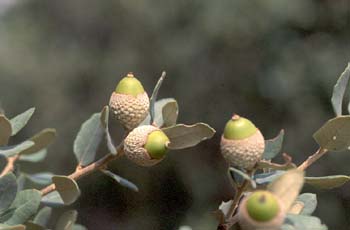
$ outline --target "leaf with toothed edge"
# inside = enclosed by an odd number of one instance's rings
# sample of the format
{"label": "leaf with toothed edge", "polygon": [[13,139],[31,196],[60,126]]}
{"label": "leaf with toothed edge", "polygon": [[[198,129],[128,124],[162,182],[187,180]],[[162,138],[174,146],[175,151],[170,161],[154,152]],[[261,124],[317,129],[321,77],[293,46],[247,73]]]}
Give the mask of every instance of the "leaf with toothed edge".
{"label": "leaf with toothed edge", "polygon": [[17,134],[20,130],[24,128],[32,116],[35,111],[35,108],[31,108],[11,119],[10,121],[12,128],[12,132],[11,136],[13,136]]}
{"label": "leaf with toothed edge", "polygon": [[155,111],[154,107],[158,94],[160,88],[166,76],[166,72],[164,71],[163,71],[160,78],[159,79],[153,91],[152,95],[150,99],[150,123],[152,124],[154,120],[155,116]]}
{"label": "leaf with toothed edge", "polygon": [[164,133],[169,137],[170,143],[168,146],[169,149],[182,149],[194,146],[205,140],[212,138],[215,133],[214,129],[208,125],[204,123],[199,123],[192,125],[188,125],[180,124],[170,127],[164,128],[162,129]]}

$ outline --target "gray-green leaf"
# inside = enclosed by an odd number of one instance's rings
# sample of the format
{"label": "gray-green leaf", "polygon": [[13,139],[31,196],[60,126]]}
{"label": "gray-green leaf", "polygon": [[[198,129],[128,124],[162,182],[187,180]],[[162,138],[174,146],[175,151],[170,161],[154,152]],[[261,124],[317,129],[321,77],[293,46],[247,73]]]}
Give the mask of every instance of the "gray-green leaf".
{"label": "gray-green leaf", "polygon": [[24,151],[25,150],[29,149],[31,147],[35,144],[33,141],[25,141],[17,145],[11,146],[0,147],[0,154],[6,156],[6,157],[10,157],[18,154]]}
{"label": "gray-green leaf", "polygon": [[160,88],[166,76],[166,72],[164,71],[163,71],[160,78],[159,79],[153,91],[152,95],[150,99],[150,123],[153,123],[155,116],[155,110],[154,108],[155,104],[158,94]]}
{"label": "gray-green leaf", "polygon": [[52,183],[52,177],[55,175],[50,172],[39,172],[41,173],[31,174],[25,174],[26,177],[33,182],[40,185],[47,185]]}
{"label": "gray-green leaf", "polygon": [[54,192],[51,192],[42,197],[41,202],[45,205],[52,207],[57,207],[64,206],[65,204],[62,199],[60,195],[57,191],[52,191]]}
{"label": "gray-green leaf", "polygon": [[339,187],[343,185],[349,181],[350,179],[350,177],[345,175],[332,175],[334,176],[316,177],[305,177],[305,183],[309,184],[316,188],[321,189],[331,189]]}
{"label": "gray-green leaf", "polygon": [[77,219],[77,211],[73,210],[69,210],[69,211],[64,212],[59,219],[55,227],[55,230],[72,230],[75,223]]}
{"label": "gray-green leaf", "polygon": [[9,173],[1,177],[0,178],[0,213],[4,212],[5,210],[9,208],[13,201],[15,200],[17,192],[17,184],[15,175],[13,173]]}
{"label": "gray-green leaf", "polygon": [[213,128],[206,124],[202,123],[198,123],[193,125],[188,125],[180,124],[170,127],[162,129],[164,132],[168,137],[170,141],[170,143],[168,146],[169,149],[182,149],[194,146],[203,141],[207,139],[210,139],[215,134],[215,130]]}
{"label": "gray-green leaf", "polygon": [[47,226],[48,223],[51,217],[52,213],[52,208],[48,207],[43,207],[37,214],[34,219],[33,222],[39,225],[43,226]]}
{"label": "gray-green leaf", "polygon": [[10,121],[4,116],[6,115],[0,114],[0,146],[4,145],[8,145],[7,144],[12,133],[12,129]]}
{"label": "gray-green leaf", "polygon": [[139,191],[138,187],[133,183],[126,179],[121,177],[120,176],[113,173],[108,170],[101,170],[104,174],[110,177],[116,181],[121,185],[130,189],[137,192]]}
{"label": "gray-green leaf", "polygon": [[178,103],[175,101],[171,101],[173,102],[167,102],[169,103],[165,104],[162,110],[162,114],[163,122],[162,127],[169,127],[175,125],[176,125],[178,114]]}
{"label": "gray-green leaf", "polygon": [[252,187],[255,189],[256,187],[256,183],[249,175],[244,172],[233,167],[230,167],[229,170],[235,173],[236,174],[237,174],[244,179],[249,181],[250,182]]}
{"label": "gray-green leaf", "polygon": [[117,154],[117,151],[113,141],[110,134],[109,129],[109,123],[108,125],[109,117],[109,106],[105,106],[102,111],[101,114],[100,118],[102,126],[104,127],[105,131],[107,146],[111,154],[112,153],[113,155]]}
{"label": "gray-green leaf", "polygon": [[56,188],[62,199],[66,205],[69,205],[75,202],[80,195],[80,190],[75,180],[68,178],[70,177],[64,176],[53,176],[52,178],[52,182],[55,184]]}
{"label": "gray-green leaf", "polygon": [[73,225],[73,226],[72,230],[87,230],[87,228],[81,225],[77,224]]}
{"label": "gray-green leaf", "polygon": [[300,195],[299,195],[297,199],[297,201],[302,202],[304,206],[300,214],[303,215],[311,215],[315,210],[317,206],[317,199],[316,194],[310,193],[304,193]]}
{"label": "gray-green leaf", "polygon": [[255,173],[254,178],[255,182],[260,185],[264,184],[268,184],[275,180],[276,179],[284,173],[285,173],[285,171],[279,170],[275,171],[266,173],[256,174]]}
{"label": "gray-green leaf", "polygon": [[276,156],[281,152],[284,136],[284,130],[281,130],[277,137],[273,138],[275,139],[267,140],[265,142],[265,150],[263,155],[263,159],[269,160],[274,158]]}
{"label": "gray-green leaf", "polygon": [[15,208],[15,210],[13,214],[10,219],[9,219],[4,223],[11,225],[21,224],[27,221],[30,217],[36,213],[40,204],[41,194],[39,191],[32,189],[27,189],[29,190],[24,190],[19,192],[16,197],[16,198],[12,204],[11,204],[10,208]]}
{"label": "gray-green leaf", "polygon": [[333,151],[342,151],[348,149],[350,145],[350,116],[341,116],[330,120],[325,123],[318,131],[314,133],[313,137],[319,145],[321,147],[328,150]]}
{"label": "gray-green leaf", "polygon": [[292,227],[287,228],[283,227],[282,229],[305,230],[327,230],[328,228],[324,225],[321,222],[319,218],[311,216],[301,215],[288,214],[286,219],[285,222],[286,225],[290,225]]}
{"label": "gray-green leaf", "polygon": [[55,129],[47,128],[38,133],[31,138],[30,139],[31,142],[32,140],[35,144],[31,147],[25,150],[20,153],[21,155],[25,155],[37,153],[39,151],[46,148],[53,142],[56,137],[56,131]]}
{"label": "gray-green leaf", "polygon": [[[174,113],[174,108],[175,102],[177,107],[177,101],[173,98],[165,98],[159,100],[155,102],[154,109],[154,117],[153,122],[159,127],[165,127],[170,126],[172,125],[167,125],[165,124],[163,116],[165,115],[166,116],[165,121],[166,119],[168,123],[173,123],[174,119],[175,121],[174,126],[176,123],[178,112],[179,111],[175,112]],[[139,126],[146,125],[150,125],[151,121],[150,114],[148,114],[148,115],[145,119]],[[169,114],[171,111],[168,110],[173,110],[173,113]],[[176,118],[175,120],[175,116],[176,114]],[[165,111],[162,110],[165,109]]]}
{"label": "gray-green leaf", "polygon": [[21,155],[19,159],[19,160],[23,161],[32,162],[39,162],[45,159],[45,158],[47,154],[47,149],[43,149],[35,153],[33,153],[29,155]]}
{"label": "gray-green leaf", "polygon": [[80,165],[85,166],[93,162],[95,159],[96,152],[101,141],[102,140],[105,129],[104,129],[100,119],[100,113],[95,113],[86,121],[82,125],[74,142],[74,153]]}
{"label": "gray-green leaf", "polygon": [[335,114],[337,115],[335,116],[341,116],[342,114],[342,108],[343,98],[348,85],[350,74],[350,63],[348,63],[348,65],[340,76],[335,85],[333,91],[332,99],[331,100]]}
{"label": "gray-green leaf", "polygon": [[20,130],[24,128],[32,116],[35,110],[35,108],[31,108],[26,111],[18,115],[10,120],[10,121],[12,128],[12,136],[16,135]]}

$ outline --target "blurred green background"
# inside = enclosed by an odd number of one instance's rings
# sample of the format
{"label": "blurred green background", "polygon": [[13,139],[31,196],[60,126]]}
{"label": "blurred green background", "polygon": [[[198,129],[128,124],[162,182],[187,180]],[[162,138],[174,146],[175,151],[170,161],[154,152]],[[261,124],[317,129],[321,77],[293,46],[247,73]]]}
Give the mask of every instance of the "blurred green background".
{"label": "blurred green background", "polygon": [[[293,156],[295,162],[300,163],[318,148],[311,136],[325,121],[333,116],[330,100],[333,85],[350,60],[350,2],[346,0],[236,0],[212,1],[208,0],[148,1],[124,0],[120,1],[64,0],[56,1],[34,0],[0,0],[0,100],[9,118],[33,106],[37,108],[35,115],[27,128],[16,137],[15,141],[21,141],[45,127],[52,127],[58,130],[58,140],[50,148],[48,158],[43,165],[22,164],[23,170],[30,172],[49,170],[57,174],[67,174],[73,171],[76,163],[72,150],[72,144],[82,122],[105,105],[120,78],[131,70],[142,81],[146,90],[151,92],[162,70],[167,70],[168,76],[160,92],[160,98],[173,97],[178,100],[180,108],[179,122],[190,124],[200,121],[208,123],[218,131],[215,137],[194,148],[170,152],[166,160],[152,168],[139,167],[125,159],[112,163],[112,170],[136,183],[142,191],[135,193],[116,184],[111,180],[98,173],[79,181],[83,195],[73,207],[79,211],[79,222],[90,229],[109,230],[119,229],[168,230],[177,229],[184,224],[200,230],[215,229],[215,223],[210,214],[222,201],[230,198],[234,192],[225,176],[226,164],[218,152],[220,136],[226,122],[233,112],[252,119],[267,138],[273,138],[283,127],[286,131],[284,151]],[[305,191],[318,192],[319,204],[316,214],[332,229],[342,230],[350,229],[350,183],[341,188],[328,191],[318,191],[306,186]],[[307,175],[350,174],[350,153],[330,153],[308,170]]]}

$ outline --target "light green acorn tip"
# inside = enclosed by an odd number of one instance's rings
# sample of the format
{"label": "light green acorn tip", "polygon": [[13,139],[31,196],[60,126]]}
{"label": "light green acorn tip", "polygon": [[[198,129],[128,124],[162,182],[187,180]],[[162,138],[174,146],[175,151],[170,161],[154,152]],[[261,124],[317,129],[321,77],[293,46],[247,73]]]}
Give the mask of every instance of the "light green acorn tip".
{"label": "light green acorn tip", "polygon": [[118,84],[115,90],[116,93],[125,94],[136,96],[144,92],[144,89],[140,81],[136,79],[132,73],[128,73],[127,76],[122,79]]}
{"label": "light green acorn tip", "polygon": [[248,198],[246,205],[247,211],[250,217],[254,220],[260,222],[266,222],[271,220],[275,218],[278,214],[280,210],[279,203],[276,197],[271,193],[267,191],[256,191],[251,194]]}
{"label": "light green acorn tip", "polygon": [[151,157],[151,158],[155,159],[159,159],[163,158],[167,151],[167,144],[169,143],[169,139],[162,131],[158,130],[150,133],[147,138],[147,141],[144,147],[147,151]]}
{"label": "light green acorn tip", "polygon": [[247,138],[253,135],[257,130],[257,129],[253,123],[249,120],[245,118],[241,117],[237,115],[233,115],[233,116],[226,124],[224,131],[224,138],[232,140],[236,140],[243,139]]}

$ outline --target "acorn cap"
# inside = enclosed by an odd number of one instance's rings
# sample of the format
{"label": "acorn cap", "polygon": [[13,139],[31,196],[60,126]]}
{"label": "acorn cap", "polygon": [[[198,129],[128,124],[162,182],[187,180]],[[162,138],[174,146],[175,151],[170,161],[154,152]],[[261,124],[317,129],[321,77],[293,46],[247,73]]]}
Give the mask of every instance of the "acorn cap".
{"label": "acorn cap", "polygon": [[126,129],[131,130],[138,126],[143,120],[147,117],[150,103],[149,98],[147,94],[144,90],[141,83],[130,73],[120,81],[115,90],[112,94],[110,100],[109,105],[114,118],[120,122]]}
{"label": "acorn cap", "polygon": [[128,73],[127,76],[122,79],[118,84],[115,90],[116,93],[123,94],[131,95],[136,96],[140,94],[145,92],[143,87],[141,83],[138,79],[134,77],[133,73]]}
{"label": "acorn cap", "polygon": [[224,131],[224,136],[226,139],[233,140],[239,140],[247,138],[253,135],[254,135],[257,130],[257,129],[253,123],[249,120],[240,116],[235,114],[226,124]]}
{"label": "acorn cap", "polygon": [[127,158],[139,165],[144,166],[152,166],[160,162],[164,157],[167,151],[167,145],[169,141],[168,137],[158,128],[150,125],[145,125],[136,128],[127,136],[124,142],[124,148],[125,154]]}
{"label": "acorn cap", "polygon": [[282,202],[275,195],[268,191],[259,190],[250,194],[243,199],[239,207],[238,214],[239,224],[243,230],[257,230],[255,229],[264,230],[276,230],[280,228],[283,223],[286,214],[283,208]]}
{"label": "acorn cap", "polygon": [[257,129],[253,123],[247,119],[234,115],[231,120],[227,122],[224,132],[221,139],[221,144],[220,146],[222,155],[227,161],[230,165],[246,169],[252,169],[255,165],[261,158],[265,148],[265,142],[264,138],[259,129]]}

